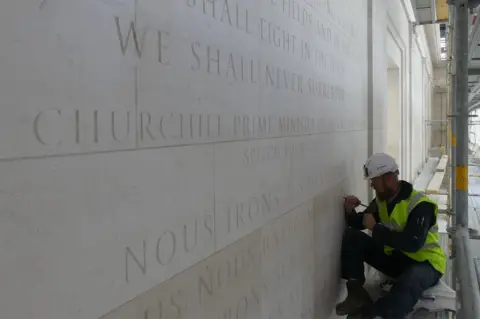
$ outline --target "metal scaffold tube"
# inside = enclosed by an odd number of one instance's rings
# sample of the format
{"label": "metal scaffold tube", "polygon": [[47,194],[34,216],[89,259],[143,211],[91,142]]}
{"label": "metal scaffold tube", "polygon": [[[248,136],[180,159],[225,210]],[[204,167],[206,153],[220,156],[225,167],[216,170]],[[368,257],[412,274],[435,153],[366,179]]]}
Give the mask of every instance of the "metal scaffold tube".
{"label": "metal scaffold tube", "polygon": [[455,52],[456,106],[454,116],[456,144],[458,145],[458,152],[456,152],[456,176],[455,191],[456,201],[455,205],[456,219],[456,227],[468,227],[468,125],[468,30],[468,10],[467,1],[457,1],[455,12],[455,31],[454,35],[455,41]]}
{"label": "metal scaffold tube", "polygon": [[455,42],[454,47],[456,88],[455,100],[456,112],[452,114],[455,124],[455,131],[451,133],[456,137],[455,190],[455,205],[454,209],[455,213],[455,230],[454,243],[456,250],[455,266],[460,285],[460,294],[462,307],[461,312],[461,318],[468,319],[480,317],[479,289],[470,248],[470,240],[468,228],[468,119],[469,115],[468,106],[468,36],[469,15],[468,1],[464,0],[455,0],[455,29],[454,36]]}
{"label": "metal scaffold tube", "polygon": [[[456,114],[456,109],[455,93],[456,87],[456,80],[454,62],[453,58],[454,54],[453,38],[454,32],[454,22],[455,6],[451,5],[449,7],[450,16],[449,14],[448,51],[449,60],[448,69],[450,77],[450,114]],[[456,165],[456,136],[455,138],[456,126],[455,118],[453,115],[450,119],[450,159],[450,188],[449,205],[453,218],[451,218],[451,225],[455,227],[455,214],[454,214],[456,202],[455,193],[455,181],[456,177],[455,173]],[[452,263],[452,269],[449,277],[451,286],[455,290],[457,290],[456,267],[455,263]],[[456,252],[455,245],[452,245],[451,258],[455,258]]]}
{"label": "metal scaffold tube", "polygon": [[[450,5],[450,27],[449,38],[450,44],[449,49],[450,61],[449,65],[450,73],[450,111],[452,115],[456,113],[457,113],[456,106],[456,82],[455,67],[453,58],[454,54],[453,38],[454,32],[454,24],[455,6]],[[455,116],[452,116],[450,124],[450,144],[451,150],[450,156],[451,170],[450,168],[451,188],[450,205],[453,214],[456,208],[455,184],[456,176],[455,172],[456,168],[456,123]],[[455,218],[452,218],[452,226],[455,226]]]}

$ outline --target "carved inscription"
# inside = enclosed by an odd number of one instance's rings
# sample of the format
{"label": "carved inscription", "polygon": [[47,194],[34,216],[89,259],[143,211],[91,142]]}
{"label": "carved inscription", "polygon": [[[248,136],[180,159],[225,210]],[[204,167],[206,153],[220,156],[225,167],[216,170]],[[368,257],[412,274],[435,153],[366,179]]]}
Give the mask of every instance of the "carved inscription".
{"label": "carved inscription", "polygon": [[190,319],[204,317],[219,319],[256,319],[262,317],[274,319],[279,318],[313,318],[313,295],[312,284],[315,269],[312,263],[314,251],[312,246],[305,246],[305,243],[312,242],[314,214],[310,203],[281,217],[261,230],[255,231],[223,250],[209,257],[205,260],[155,287],[102,317],[104,319]]}
{"label": "carved inscription", "polygon": [[221,116],[213,114],[184,114],[178,113],[158,114],[145,111],[140,113],[139,121],[140,127],[140,131],[139,135],[140,141],[152,141],[164,139],[187,140],[192,140],[206,138],[213,138],[221,136]]}
{"label": "carved inscription", "polygon": [[[131,111],[85,110],[72,110],[48,109],[35,114],[32,125],[32,134],[36,142],[45,146],[52,146],[75,145],[85,147],[113,143],[130,147],[131,142],[138,138],[141,147],[150,143],[157,143],[161,145],[184,144],[205,141],[215,141],[240,140],[254,138],[287,136],[325,133],[342,130],[357,130],[365,128],[367,122],[362,119],[343,119],[339,122],[326,116],[322,118],[302,117],[288,117],[269,115],[264,116],[246,115],[226,115],[207,113],[164,113],[153,111],[139,111],[135,126],[135,113]],[[307,92],[327,98],[338,99],[346,98],[342,92],[319,81],[310,80],[305,85]],[[288,85],[293,82],[284,82],[287,78],[277,69],[276,77],[271,73],[273,85]],[[293,89],[300,89],[294,85]]]}
{"label": "carved inscription", "polygon": [[299,177],[293,184],[293,198],[295,199],[303,196],[307,193],[307,198],[316,195],[311,192],[319,192],[329,185],[335,184],[340,182],[346,179],[347,175],[345,163],[343,162],[339,164],[332,167],[328,167],[314,171],[310,171],[304,175]]}
{"label": "carved inscription", "polygon": [[[298,98],[309,107],[317,105],[324,109],[340,109],[358,96],[347,86],[348,59],[361,56],[352,39],[357,36],[355,25],[332,0],[261,0],[299,27],[290,28],[269,14],[249,9],[242,1],[226,0],[179,0],[190,10],[195,12],[213,28],[227,26],[239,40],[236,45],[227,45],[219,39],[198,39],[188,33],[176,34],[177,28],[166,30],[135,23],[133,17],[126,19],[115,16],[110,22],[111,36],[118,40],[119,58],[136,63],[151,59],[161,77],[164,70],[179,70],[174,74],[193,86],[198,78],[207,78],[211,95],[218,94],[211,87],[222,89],[225,84],[250,88],[252,93],[265,92],[267,111],[260,115],[260,108],[251,107],[223,113],[212,107],[210,113],[193,105],[171,109],[166,98],[138,110],[138,105],[132,105],[131,110],[110,110],[99,105],[92,108],[73,109],[51,108],[36,111],[28,122],[31,140],[45,147],[78,146],[83,150],[99,145],[127,145],[136,140],[139,148],[152,144],[159,146],[285,136],[319,134],[342,130],[366,129],[366,122],[345,113],[345,120],[327,112],[316,117],[305,116],[309,110],[296,110],[294,104],[288,111],[270,102]],[[314,293],[311,285],[316,266],[311,255],[314,250],[314,210],[309,208],[281,218],[272,231],[257,230],[229,247],[155,287],[151,290],[102,318],[157,319],[186,319],[202,317],[217,319],[233,319],[260,318],[262,306],[267,309],[266,318],[314,318],[311,299]],[[124,264],[124,278],[127,285],[144,276],[161,277],[163,271],[215,240],[214,216],[209,214],[201,218],[193,218],[179,226],[161,225],[154,239],[147,236],[118,249],[119,260]],[[297,176],[283,186],[262,188],[258,193],[239,196],[222,207],[218,213],[226,216],[226,223],[219,225],[229,233],[258,226],[286,212],[282,205],[287,201],[296,201],[305,194],[310,198],[325,189],[328,184],[341,182],[346,178],[345,162],[340,162]],[[268,163],[313,155],[304,142],[294,143],[275,143],[260,147],[247,147],[239,152],[243,166]],[[170,100],[176,97],[164,87],[157,88]],[[259,44],[254,50],[243,44],[252,41]],[[220,106],[226,110],[230,102],[222,99]],[[268,59],[269,54],[278,54],[281,59]],[[136,87],[135,102],[142,92]],[[292,63],[282,63],[283,59],[291,59]],[[276,98],[268,101],[268,94]],[[328,15],[330,20],[324,19],[322,15]],[[332,281],[324,281],[333,286]]]}
{"label": "carved inscription", "polygon": [[267,191],[257,196],[253,196],[245,200],[246,201],[237,202],[228,206],[226,210],[227,218],[227,232],[229,233],[240,229],[247,226],[251,226],[256,224],[260,221],[276,212],[276,210],[280,204],[282,199],[277,190],[277,191]]}
{"label": "carved inscription", "polygon": [[170,60],[168,50],[169,32],[161,30],[149,30],[145,28],[139,33],[134,22],[129,20],[127,32],[122,31],[122,25],[119,17],[114,17],[117,35],[120,47],[121,53],[125,56],[130,43],[133,42],[133,47],[138,58],[142,58],[143,53],[146,45],[151,36],[154,36],[156,55],[158,62],[164,65],[170,65]]}
{"label": "carved inscription", "polygon": [[205,260],[155,287],[100,318],[103,319],[190,319],[202,317],[219,319],[230,318],[235,319],[258,318],[262,299],[267,290],[260,276],[261,257],[260,232],[256,231],[225,249],[209,257]]}
{"label": "carved inscription", "polygon": [[302,26],[307,26],[312,24],[313,20],[312,13],[307,6],[303,5],[302,1],[296,0],[269,0],[271,5],[277,6],[281,9],[282,13],[286,15],[290,19],[296,22]]}
{"label": "carved inscription", "polygon": [[68,144],[73,145],[85,145],[98,144],[104,142],[114,142],[123,143],[134,139],[134,114],[130,111],[85,110],[78,109],[74,110],[48,109],[37,113],[33,121],[33,134],[37,142],[45,146]]}
{"label": "carved inscription", "polygon": [[199,275],[198,280],[198,297],[201,304],[205,302],[205,300],[212,298],[218,294],[223,289],[234,288],[235,284],[238,284],[238,280],[242,278],[245,274],[255,270],[254,267],[259,258],[259,251],[257,246],[256,248],[257,243],[248,247],[245,252],[237,255],[233,255],[232,257],[222,261],[219,265],[215,265],[206,269],[205,275]]}
{"label": "carved inscription", "polygon": [[314,217],[311,203],[308,203],[288,213],[272,223],[266,226],[262,238],[262,266],[264,274],[264,279],[269,292],[265,297],[265,312],[269,318],[313,318],[312,302],[313,295],[309,283],[313,278],[315,269],[313,262],[314,249],[311,243],[313,239],[313,223]]}
{"label": "carved inscription", "polygon": [[129,247],[125,247],[125,282],[130,282],[131,273],[146,275],[148,270],[154,272],[161,270],[161,266],[166,266],[172,263],[181,255],[186,255],[203,246],[207,245],[209,241],[213,239],[214,234],[213,215],[208,215],[201,219],[196,219],[176,229],[160,232],[155,242],[148,242],[145,240],[135,248]]}
{"label": "carved inscription", "polygon": [[309,5],[317,9],[321,12],[331,17],[336,23],[338,28],[348,35],[353,38],[357,35],[355,31],[355,25],[351,18],[346,13],[345,7],[353,5],[358,5],[358,1],[342,0],[344,1],[320,0],[304,0]]}
{"label": "carved inscription", "polygon": [[[273,230],[265,232],[262,237],[262,256],[265,258],[269,258],[280,250],[285,247],[288,242],[294,240],[298,240],[300,234],[305,234],[305,232],[308,227],[312,227],[313,213],[313,209],[309,208],[297,214],[295,210],[279,220],[281,221],[274,221],[272,226],[266,226],[267,228],[273,228]],[[296,253],[298,250],[288,250],[292,253]],[[280,273],[285,274],[284,267]],[[288,262],[290,260],[286,259],[284,260]],[[281,222],[286,220],[289,222]],[[281,274],[279,278],[283,277]]]}
{"label": "carved inscription", "polygon": [[[251,58],[235,55],[231,52],[225,52],[213,47],[209,45],[203,45],[199,42],[195,42],[191,44],[191,49],[194,60],[191,65],[191,69],[194,71],[201,71],[237,81],[250,83],[254,84],[258,82],[258,63]],[[205,59],[200,58],[205,56]]]}
{"label": "carved inscription", "polygon": [[222,23],[248,34],[252,33],[251,27],[252,23],[251,18],[250,11],[232,0],[181,0],[186,1],[186,5],[190,8],[195,9],[207,16],[212,18]]}
{"label": "carved inscription", "polygon": [[[356,58],[360,56],[358,48],[351,45],[352,42],[361,41],[360,39],[356,39],[357,35],[354,19],[349,16],[344,16],[344,7],[351,7],[352,4],[358,6],[358,1],[351,4],[340,4],[341,1],[332,2],[329,0],[307,0],[303,1],[295,0],[269,0],[271,5],[288,18],[296,22],[307,30],[312,31],[325,43],[333,44],[335,49],[340,53],[348,57]],[[335,22],[337,27],[340,31],[333,29],[324,22],[326,15]]]}
{"label": "carved inscription", "polygon": [[[296,56],[300,53],[303,61],[310,62],[317,66],[321,66],[320,57],[334,64],[329,71],[343,75],[345,71],[343,64],[332,55],[324,52],[299,36],[278,24],[278,22],[272,21],[247,8],[241,3],[230,0],[215,1],[211,0],[186,0],[186,6],[194,10],[221,23],[227,23],[231,26],[235,26],[249,35],[258,36],[263,42],[288,54]],[[318,19],[314,19],[310,7],[299,1],[289,0],[268,0],[274,6],[280,7],[283,14],[292,19],[301,25],[307,27],[312,30],[316,29],[316,33],[330,42],[332,38],[332,33],[331,29],[327,27]],[[334,34],[335,46],[339,50],[343,49],[343,43],[348,44],[348,41],[342,41],[338,35]],[[245,28],[239,27],[238,21],[238,16],[245,17]],[[235,17],[237,18],[232,24],[231,13],[231,7],[235,8]],[[261,64],[266,62],[261,61],[252,64]],[[317,21],[314,28],[313,21]],[[246,14],[238,14],[239,11]],[[218,67],[217,73],[221,73]],[[227,56],[232,53],[225,53]],[[312,55],[315,59],[311,60]],[[213,60],[218,64],[217,60]]]}
{"label": "carved inscription", "polygon": [[262,18],[260,18],[260,36],[262,40],[288,53],[295,55],[295,49],[297,38],[295,35],[273,23]]}
{"label": "carved inscription", "polygon": [[254,165],[258,163],[267,162],[272,162],[276,160],[290,159],[292,155],[300,155],[304,153],[304,148],[305,146],[303,142],[293,143],[285,143],[274,143],[270,145],[265,146],[251,147],[245,148],[243,152],[244,158],[243,162],[248,165]]}
{"label": "carved inscription", "polygon": [[[280,94],[308,95],[320,98],[319,102],[329,106],[342,107],[349,97],[348,90],[344,87],[345,68],[343,53],[350,58],[359,55],[350,38],[356,34],[347,32],[348,21],[332,2],[324,0],[301,1],[297,0],[266,0],[273,9],[298,25],[300,29],[283,27],[281,21],[272,21],[270,15],[261,16],[261,12],[247,7],[245,3],[232,0],[182,0],[187,8],[221,27],[229,26],[235,34],[257,38],[263,43],[313,67],[307,72],[271,62],[268,58],[259,58],[258,54],[245,50],[240,46],[227,49],[220,42],[204,43],[194,37],[181,42],[170,30],[151,28],[147,25],[140,27],[132,20],[113,16],[112,32],[118,39],[119,52],[125,57],[132,56],[138,59],[155,59],[161,68],[188,67],[192,72],[220,78],[232,83],[240,83],[262,88]],[[32,123],[33,138],[39,145],[65,147],[82,144],[82,150],[100,144],[110,147],[116,143],[131,147],[131,141],[138,141],[138,148],[191,143],[236,140],[255,138],[324,133],[344,129],[364,129],[365,123],[352,120],[349,126],[340,123],[338,118],[286,117],[271,111],[268,115],[221,114],[190,112],[162,112],[162,106],[152,106],[133,111],[106,111],[101,109],[69,111],[61,109],[48,109],[39,111],[35,116]],[[319,72],[336,75],[332,77],[318,76]],[[176,56],[177,49],[190,54]],[[180,56],[189,56],[189,61],[178,60]],[[341,55],[333,53],[331,46]],[[336,23],[340,29],[331,26]],[[331,18],[325,20],[324,14]]]}

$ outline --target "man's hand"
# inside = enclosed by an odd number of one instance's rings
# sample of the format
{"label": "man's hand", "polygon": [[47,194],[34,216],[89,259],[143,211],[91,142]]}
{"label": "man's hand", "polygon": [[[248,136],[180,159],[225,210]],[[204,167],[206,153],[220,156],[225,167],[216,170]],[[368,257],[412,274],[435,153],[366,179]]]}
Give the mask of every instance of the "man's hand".
{"label": "man's hand", "polygon": [[363,217],[363,223],[365,227],[372,231],[376,224],[377,223],[373,215],[374,214],[369,213],[365,213]]}
{"label": "man's hand", "polygon": [[361,202],[357,197],[353,195],[345,196],[344,207],[346,211],[346,212],[350,213],[354,210],[353,209],[359,206]]}

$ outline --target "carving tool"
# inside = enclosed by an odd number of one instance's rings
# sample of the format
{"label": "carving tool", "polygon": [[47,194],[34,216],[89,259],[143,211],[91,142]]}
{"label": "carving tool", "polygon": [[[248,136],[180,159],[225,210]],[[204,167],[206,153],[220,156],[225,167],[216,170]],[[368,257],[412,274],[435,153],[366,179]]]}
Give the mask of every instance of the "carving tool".
{"label": "carving tool", "polygon": [[[360,201],[359,206],[361,206],[367,208],[368,206],[364,204],[363,205]],[[346,200],[346,197],[342,196],[340,197],[345,200]]]}

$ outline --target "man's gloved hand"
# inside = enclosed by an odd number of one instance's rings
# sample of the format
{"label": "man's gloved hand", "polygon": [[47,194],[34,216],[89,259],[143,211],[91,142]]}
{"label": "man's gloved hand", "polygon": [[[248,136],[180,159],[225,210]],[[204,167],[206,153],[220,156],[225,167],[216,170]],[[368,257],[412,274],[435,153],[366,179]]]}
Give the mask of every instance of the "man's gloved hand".
{"label": "man's gloved hand", "polygon": [[375,218],[372,213],[365,213],[363,216],[363,223],[366,228],[372,231],[376,224],[376,222]]}
{"label": "man's gloved hand", "polygon": [[344,205],[345,211],[349,213],[353,212],[354,208],[358,207],[359,206],[361,202],[356,196],[352,195],[349,195],[345,197]]}

